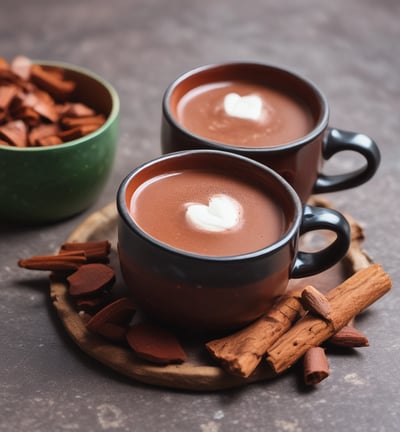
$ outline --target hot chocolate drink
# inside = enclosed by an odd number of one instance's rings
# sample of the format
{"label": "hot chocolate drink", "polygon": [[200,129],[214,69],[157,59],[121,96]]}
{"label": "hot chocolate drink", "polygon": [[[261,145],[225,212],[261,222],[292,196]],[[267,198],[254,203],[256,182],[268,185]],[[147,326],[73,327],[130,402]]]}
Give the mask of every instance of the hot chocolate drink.
{"label": "hot chocolate drink", "polygon": [[134,191],[130,203],[130,213],[137,225],[148,234],[159,241],[181,250],[208,256],[230,256],[254,252],[272,244],[281,237],[285,229],[285,219],[282,211],[275,202],[261,186],[246,180],[236,174],[228,175],[217,170],[189,169],[161,174],[147,181]]}
{"label": "hot chocolate drink", "polygon": [[[167,324],[195,331],[226,331],[240,328],[261,316],[286,290],[289,279],[309,276],[325,270],[340,260],[348,250],[350,239],[350,228],[344,217],[333,210],[302,205],[297,195],[284,179],[271,169],[250,159],[227,152],[207,150],[195,150],[173,153],[148,162],[133,170],[122,183],[117,193],[118,223],[118,256],[122,276],[136,303],[145,314]],[[298,239],[300,235],[317,230],[328,230],[337,237],[327,247],[312,253],[298,250]]]}
{"label": "hot chocolate drink", "polygon": [[[286,69],[261,63],[233,62],[201,66],[185,73],[175,79],[165,91],[162,103],[161,147],[163,154],[196,149],[221,150],[250,158],[271,168],[285,178],[296,191],[302,202],[306,203],[312,193],[323,193],[343,190],[363,184],[375,174],[380,161],[380,153],[375,142],[365,135],[341,130],[329,126],[329,106],[323,93],[310,81]],[[344,151],[358,153],[365,161],[364,167],[328,175],[323,172],[323,162]]]}
{"label": "hot chocolate drink", "polygon": [[175,109],[175,115],[179,123],[190,132],[207,139],[228,145],[243,147],[263,147],[276,146],[289,143],[305,136],[314,128],[314,121],[310,111],[305,104],[280,90],[260,84],[243,81],[227,81],[204,84],[190,90],[180,98]]}

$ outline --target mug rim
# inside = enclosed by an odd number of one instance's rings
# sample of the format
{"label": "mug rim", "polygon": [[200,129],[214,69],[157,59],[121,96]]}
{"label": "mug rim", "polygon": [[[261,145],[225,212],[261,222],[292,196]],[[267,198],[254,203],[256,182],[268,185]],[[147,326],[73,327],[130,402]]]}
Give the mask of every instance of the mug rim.
{"label": "mug rim", "polygon": [[[289,68],[267,63],[257,62],[235,61],[230,62],[212,63],[196,67],[183,73],[171,82],[164,93],[162,101],[162,107],[164,115],[168,122],[194,140],[199,141],[207,142],[207,145],[217,150],[233,151],[231,150],[239,151],[243,154],[250,153],[263,153],[267,152],[272,153],[293,149],[304,145],[312,141],[322,134],[328,125],[329,115],[329,105],[326,97],[317,86],[314,82]],[[273,70],[290,75],[293,78],[303,82],[313,93],[320,102],[321,110],[321,114],[316,124],[310,132],[304,136],[288,143],[273,146],[257,147],[248,147],[232,145],[213,140],[194,133],[179,123],[173,114],[170,105],[171,97],[177,86],[186,80],[198,74],[215,69],[230,67],[236,68],[241,67],[255,67]]]}
{"label": "mug rim", "polygon": [[[191,259],[209,262],[231,262],[257,259],[261,256],[268,254],[273,255],[283,248],[298,234],[302,218],[302,205],[299,197],[291,185],[280,175],[270,168],[245,156],[240,155],[220,150],[198,149],[193,150],[184,150],[170,153],[157,157],[138,166],[128,173],[122,181],[117,192],[117,208],[119,216],[130,229],[140,237],[152,245],[169,253]],[[126,204],[126,198],[127,188],[131,181],[136,175],[152,166],[168,159],[183,158],[193,155],[206,155],[206,154],[235,159],[240,160],[253,166],[255,169],[260,170],[277,180],[285,190],[293,203],[294,209],[294,215],[293,220],[289,222],[289,227],[281,237],[277,241],[262,248],[254,251],[241,254],[220,256],[204,255],[177,248],[150,235],[138,225],[130,214]]]}

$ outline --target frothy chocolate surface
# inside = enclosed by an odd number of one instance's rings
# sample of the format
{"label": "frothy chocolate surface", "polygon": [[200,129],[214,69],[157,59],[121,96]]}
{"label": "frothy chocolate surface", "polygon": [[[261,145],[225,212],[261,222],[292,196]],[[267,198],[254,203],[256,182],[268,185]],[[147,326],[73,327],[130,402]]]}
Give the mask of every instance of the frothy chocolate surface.
{"label": "frothy chocolate surface", "polygon": [[[175,248],[198,254],[210,256],[230,256],[253,252],[263,248],[277,241],[282,235],[285,223],[282,211],[268,194],[260,188],[244,180],[215,171],[191,169],[163,174],[144,183],[133,193],[130,208],[131,215],[140,228],[154,238]],[[186,213],[189,206],[195,204],[209,205],[212,198],[221,195],[230,198],[240,204],[239,222],[227,229],[216,232],[198,228],[188,221]]]}
{"label": "frothy chocolate surface", "polygon": [[[187,92],[178,102],[175,113],[180,124],[194,134],[220,143],[243,147],[265,147],[281,145],[294,141],[308,134],[313,129],[313,120],[309,109],[300,102],[281,91],[264,86],[243,81],[230,81],[202,85]],[[224,107],[224,100],[226,96],[233,93],[242,97],[255,96],[261,99],[262,105],[260,116],[256,119],[241,118],[228,114]]]}

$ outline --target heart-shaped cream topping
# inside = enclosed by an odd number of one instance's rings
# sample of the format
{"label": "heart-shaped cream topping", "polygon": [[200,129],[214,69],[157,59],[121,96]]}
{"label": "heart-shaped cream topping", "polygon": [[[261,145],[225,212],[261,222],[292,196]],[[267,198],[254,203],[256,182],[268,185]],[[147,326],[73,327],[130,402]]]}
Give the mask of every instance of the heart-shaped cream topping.
{"label": "heart-shaped cream topping", "polygon": [[230,116],[255,121],[259,119],[262,113],[262,100],[259,96],[255,95],[240,96],[239,94],[235,93],[230,93],[225,96],[224,101],[224,109],[226,113]]}
{"label": "heart-shaped cream topping", "polygon": [[200,230],[211,232],[220,232],[232,229],[240,225],[241,219],[242,207],[235,199],[223,194],[212,195],[209,201],[208,205],[197,203],[193,203],[187,204],[186,213],[186,219],[191,225]]}

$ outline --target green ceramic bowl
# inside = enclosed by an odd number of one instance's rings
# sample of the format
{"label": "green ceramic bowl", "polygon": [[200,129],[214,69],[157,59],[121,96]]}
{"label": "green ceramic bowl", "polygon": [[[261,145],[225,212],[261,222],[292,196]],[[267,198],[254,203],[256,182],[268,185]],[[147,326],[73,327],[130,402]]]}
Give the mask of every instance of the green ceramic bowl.
{"label": "green ceramic bowl", "polygon": [[116,149],[119,114],[119,98],[114,88],[103,79],[91,72],[82,68],[63,63],[37,61],[42,65],[49,65],[61,68],[65,71],[65,77],[77,83],[75,101],[84,103],[106,116],[106,122],[96,131],[81,138],[55,146],[45,147],[20,148],[8,146],[0,146],[0,222],[29,223],[43,223],[57,221],[74,215],[84,210],[94,203],[101,193],[111,171]]}

